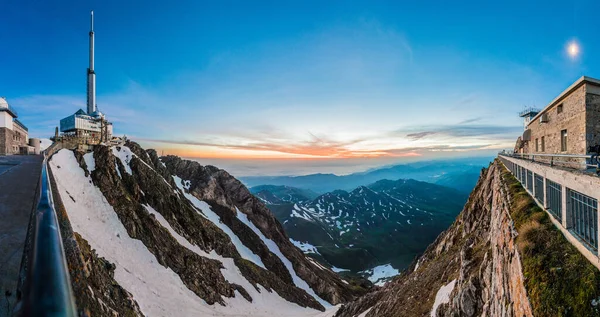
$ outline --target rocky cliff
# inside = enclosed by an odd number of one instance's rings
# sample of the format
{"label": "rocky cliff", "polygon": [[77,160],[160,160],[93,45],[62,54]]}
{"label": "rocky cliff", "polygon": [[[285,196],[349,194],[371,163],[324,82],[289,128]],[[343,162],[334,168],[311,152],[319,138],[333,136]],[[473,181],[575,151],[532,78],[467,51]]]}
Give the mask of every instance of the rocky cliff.
{"label": "rocky cliff", "polygon": [[511,199],[508,188],[502,177],[502,168],[499,163],[494,163],[487,169],[482,171],[481,176],[464,209],[451,227],[442,234],[410,268],[384,287],[342,307],[336,316],[424,316],[532,316],[532,311],[525,288],[520,256],[516,246],[516,234],[510,214]]}
{"label": "rocky cliff", "polygon": [[57,206],[61,214],[61,224],[79,310],[82,315],[160,315],[164,316],[213,315],[248,315],[265,316],[285,313],[291,316],[316,316],[338,304],[351,300],[364,291],[351,286],[332,271],[309,259],[291,243],[279,223],[264,205],[237,180],[223,170],[170,156],[159,158],[153,150],[146,151],[134,143],[130,142],[121,147],[98,146],[92,153],[82,154],[63,149],[55,154],[50,161]]}

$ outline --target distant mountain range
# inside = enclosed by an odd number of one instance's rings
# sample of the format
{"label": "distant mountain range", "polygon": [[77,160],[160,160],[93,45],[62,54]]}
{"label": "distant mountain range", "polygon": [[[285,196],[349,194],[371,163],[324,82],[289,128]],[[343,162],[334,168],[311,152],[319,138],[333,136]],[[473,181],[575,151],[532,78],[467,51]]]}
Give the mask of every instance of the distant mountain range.
{"label": "distant mountain range", "polygon": [[362,185],[371,184],[383,179],[393,180],[402,179],[413,179],[450,187],[469,194],[477,182],[481,169],[489,164],[494,158],[478,158],[443,160],[412,163],[374,169],[363,172],[340,176],[333,174],[313,174],[302,176],[259,176],[241,177],[240,180],[248,187],[253,187],[261,185],[282,185],[322,193],[330,192],[338,189],[350,191]]}
{"label": "distant mountain range", "polygon": [[257,186],[249,190],[267,205],[283,225],[286,232],[295,245],[312,256],[323,259],[335,267],[356,272],[391,263],[394,268],[401,269],[406,268],[417,254],[422,253],[437,236],[452,223],[466,201],[468,195],[452,188],[414,180],[381,180],[367,186],[360,186],[351,191],[337,190],[323,194],[315,198],[313,192],[288,186]]}

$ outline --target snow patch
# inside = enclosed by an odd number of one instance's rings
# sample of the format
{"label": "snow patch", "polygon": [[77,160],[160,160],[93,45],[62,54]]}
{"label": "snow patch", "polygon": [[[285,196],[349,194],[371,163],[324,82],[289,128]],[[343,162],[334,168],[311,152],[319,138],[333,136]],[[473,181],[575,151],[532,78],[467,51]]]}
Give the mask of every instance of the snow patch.
{"label": "snow patch", "polygon": [[298,248],[304,252],[305,253],[311,253],[320,254],[315,246],[307,242],[301,242],[290,238],[289,240]]}
{"label": "snow patch", "polygon": [[441,304],[449,303],[450,301],[450,295],[454,288],[456,283],[456,279],[455,279],[449,283],[448,284],[441,287],[438,291],[436,295],[432,310],[430,315],[431,317],[435,317],[436,315],[437,310]]}
{"label": "snow patch", "polygon": [[247,247],[243,243],[239,238],[227,225],[223,223],[218,215],[212,211],[210,205],[190,194],[184,189],[184,182],[178,176],[173,176],[175,183],[187,199],[196,207],[198,212],[218,227],[229,236],[232,242],[242,257],[252,262],[261,267],[266,269],[260,257]]}
{"label": "snow patch", "polygon": [[279,257],[288,270],[292,278],[295,285],[300,288],[304,290],[311,296],[320,303],[326,308],[331,307],[331,304],[319,297],[308,284],[297,275],[294,269],[292,264],[283,254],[275,242],[265,237],[261,231],[250,221],[246,214],[241,212],[236,208],[237,214],[238,219],[244,223],[258,235],[272,253]]}
{"label": "snow patch", "polygon": [[121,146],[118,150],[116,146],[111,148],[112,152],[115,157],[119,158],[124,167],[126,172],[130,175],[132,175],[132,171],[130,166],[129,164],[134,155],[131,150],[127,147],[125,146]]}
{"label": "snow patch", "polygon": [[383,265],[374,267],[374,268],[359,272],[366,275],[369,281],[377,285],[381,286],[385,284],[390,278],[399,274],[399,270],[392,267],[391,264],[387,264]]}
{"label": "snow patch", "polygon": [[91,153],[86,153],[83,157],[87,167],[88,172],[90,173],[95,170],[95,158],[94,160],[93,152],[89,152]]}
{"label": "snow patch", "polygon": [[45,150],[50,146],[52,145],[53,141],[52,141],[49,139],[45,138],[41,138],[40,141],[40,151],[44,151]]}

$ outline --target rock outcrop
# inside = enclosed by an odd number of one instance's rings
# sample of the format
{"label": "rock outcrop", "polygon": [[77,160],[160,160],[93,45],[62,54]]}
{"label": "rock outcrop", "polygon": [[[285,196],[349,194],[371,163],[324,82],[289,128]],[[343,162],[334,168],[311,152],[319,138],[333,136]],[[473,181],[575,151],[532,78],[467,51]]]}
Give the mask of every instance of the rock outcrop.
{"label": "rock outcrop", "polygon": [[[266,237],[276,243],[285,257],[290,259],[298,276],[307,282],[319,296],[331,303],[336,304],[348,301],[357,294],[349,291],[337,274],[329,270],[315,270],[315,265],[310,262],[302,252],[291,243],[280,223],[264,204],[257,198],[238,180],[225,171],[212,166],[201,166],[198,162],[183,160],[175,156],[168,156],[161,159],[169,173],[189,181],[189,192],[199,199],[210,203],[214,210],[234,233],[248,242],[248,246],[251,250],[260,255],[269,270],[276,273],[283,281],[291,281],[288,271],[277,257],[270,253],[265,245],[242,223],[235,216],[236,208],[247,216]],[[151,156],[155,155],[151,151]]]}
{"label": "rock outcrop", "polygon": [[[482,171],[479,181],[463,210],[451,227],[443,233],[409,269],[380,289],[341,307],[336,316],[342,317],[359,315],[366,316],[533,316],[525,287],[520,257],[515,241],[517,235],[510,214],[510,196],[506,183],[502,180],[501,163],[493,162],[489,168]],[[443,291],[450,287],[449,293]]]}
{"label": "rock outcrop", "polygon": [[[96,146],[94,152],[84,155],[79,153],[59,152],[63,160],[68,161],[67,153],[75,166],[61,167],[56,161],[50,165],[58,175],[54,187],[58,200],[67,200],[70,211],[60,204],[62,228],[78,306],[82,315],[120,315],[129,316],[142,315],[146,307],[136,302],[136,297],[127,291],[129,285],[119,285],[115,277],[115,264],[97,255],[93,243],[71,228],[68,217],[81,209],[94,213],[93,206],[100,206],[105,210],[99,221],[113,223],[107,217],[118,216],[118,226],[123,226],[127,236],[108,233],[109,239],[133,239],[141,242],[160,265],[176,274],[186,287],[207,305],[227,306],[227,299],[243,297],[246,303],[251,303],[265,290],[296,306],[322,310],[329,306],[353,300],[366,290],[351,286],[330,270],[309,259],[290,242],[281,225],[264,205],[245,188],[243,184],[223,170],[170,156],[161,158],[152,150],[146,151],[135,143],[129,142],[123,147]],[[206,204],[220,218],[216,221],[205,215],[186,195],[191,195]],[[259,258],[260,265],[241,255],[239,251],[240,242]],[[91,189],[84,190],[67,184],[76,173],[86,173],[77,177]],[[232,269],[241,274],[245,287],[231,280]],[[85,226],[94,226],[89,217],[79,221],[79,231],[86,231]],[[225,265],[222,259],[233,259],[234,267]],[[95,199],[96,203],[91,207],[82,199]],[[125,273],[139,279],[138,275],[125,268]],[[230,233],[225,233],[223,225],[234,234],[235,241]],[[243,222],[240,213],[246,216],[249,222]],[[78,169],[66,172],[60,169]],[[299,279],[308,286],[299,285]]]}

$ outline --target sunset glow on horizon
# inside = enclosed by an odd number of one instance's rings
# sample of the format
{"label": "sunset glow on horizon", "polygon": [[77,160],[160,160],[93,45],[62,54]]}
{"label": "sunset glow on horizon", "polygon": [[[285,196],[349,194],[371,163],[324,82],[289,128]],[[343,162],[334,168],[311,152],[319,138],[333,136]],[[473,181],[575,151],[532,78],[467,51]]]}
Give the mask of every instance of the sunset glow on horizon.
{"label": "sunset glow on horizon", "polygon": [[[109,1],[94,3],[95,68],[98,109],[113,123],[114,131],[161,153],[201,159],[219,164],[218,160],[257,160],[300,162],[387,162],[490,154],[514,148],[517,137],[523,133],[523,120],[517,115],[526,105],[542,108],[581,75],[599,77],[597,59],[584,59],[600,49],[593,29],[580,27],[577,21],[596,19],[591,9],[564,23],[549,23],[543,18],[576,9],[563,4],[514,3],[518,10],[500,10],[496,4],[473,1],[440,5],[444,14],[433,16],[429,6],[418,2],[374,4],[370,3],[316,2],[238,3],[235,8],[216,2],[190,2],[182,7],[160,2],[142,6]],[[68,11],[46,1],[26,8],[17,2],[8,2],[2,22],[12,27],[0,29],[0,38],[7,39],[0,54],[1,69],[0,92],[19,113],[19,119],[29,127],[30,137],[52,137],[59,120],[86,106],[86,69],[88,62],[89,3],[75,1]],[[482,14],[465,14],[473,9]]]}

